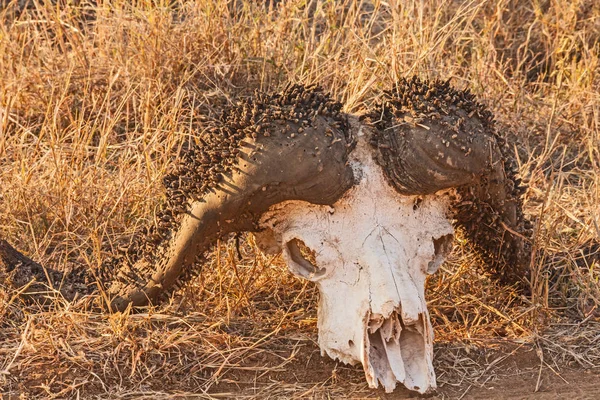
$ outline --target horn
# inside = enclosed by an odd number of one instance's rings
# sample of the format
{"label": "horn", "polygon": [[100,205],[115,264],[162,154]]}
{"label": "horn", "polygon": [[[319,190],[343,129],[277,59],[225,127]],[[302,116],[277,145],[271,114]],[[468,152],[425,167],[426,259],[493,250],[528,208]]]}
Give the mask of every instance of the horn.
{"label": "horn", "polygon": [[223,112],[216,125],[198,140],[200,144],[191,146],[173,172],[164,177],[168,200],[157,214],[155,223],[144,232],[126,253],[103,264],[100,281],[109,283],[107,290],[112,310],[123,310],[130,305],[136,307],[155,302],[161,293],[173,286],[184,270],[188,270],[198,255],[203,253],[221,236],[233,232],[257,230],[257,220],[271,205],[288,200],[300,200],[318,204],[332,204],[352,186],[354,180],[351,169],[347,164],[347,157],[354,143],[345,114],[340,113],[341,104],[333,101],[317,87],[289,86],[282,94],[269,95],[258,93],[252,98]]}
{"label": "horn", "polygon": [[393,90],[385,92],[384,101],[361,118],[374,127],[370,141],[375,150],[375,159],[382,168],[387,180],[402,195],[429,195],[445,189],[456,188],[457,198],[454,202],[452,209],[456,224],[464,228],[466,234],[483,256],[490,271],[507,283],[521,281],[528,271],[530,224],[523,215],[521,195],[525,192],[516,176],[516,164],[504,138],[498,134],[492,114],[467,91],[456,90],[450,86],[449,81],[423,81],[414,76],[411,80],[401,79]]}

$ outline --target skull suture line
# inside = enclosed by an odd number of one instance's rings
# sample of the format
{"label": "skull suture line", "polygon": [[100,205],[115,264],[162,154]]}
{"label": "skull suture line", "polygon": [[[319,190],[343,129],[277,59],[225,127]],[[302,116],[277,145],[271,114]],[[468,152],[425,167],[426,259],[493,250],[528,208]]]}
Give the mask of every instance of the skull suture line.
{"label": "skull suture line", "polygon": [[[273,231],[257,235],[257,243],[275,237],[280,246],[271,247],[271,252],[281,246],[290,271],[298,276],[317,282],[320,295],[318,318],[319,342],[322,352],[345,363],[362,362],[369,386],[378,387],[378,380],[387,391],[393,391],[398,380],[411,389],[423,393],[436,386],[432,360],[433,333],[427,312],[424,290],[426,276],[436,271],[447,253],[451,250],[453,229],[447,217],[448,201],[447,196],[438,194],[423,197],[399,195],[385,180],[381,168],[373,160],[372,152],[359,132],[358,144],[351,156],[351,164],[358,183],[332,206],[322,206],[296,201],[285,202],[272,207],[262,218],[261,225]],[[300,252],[299,241],[315,252],[316,265],[305,259]]]}

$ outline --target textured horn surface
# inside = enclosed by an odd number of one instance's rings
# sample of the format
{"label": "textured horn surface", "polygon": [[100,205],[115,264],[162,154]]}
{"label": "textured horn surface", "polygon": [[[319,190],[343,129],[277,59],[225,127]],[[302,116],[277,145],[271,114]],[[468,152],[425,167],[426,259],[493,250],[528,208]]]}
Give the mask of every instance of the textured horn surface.
{"label": "textured horn surface", "polygon": [[431,194],[443,189],[460,186],[475,181],[490,170],[493,162],[500,158],[494,137],[489,127],[492,123],[491,114],[475,101],[473,96],[466,92],[458,91],[450,87],[448,83],[434,82],[424,82],[415,78],[400,81],[394,90],[386,92],[385,100],[367,115],[365,119],[375,127],[370,143],[376,148],[376,159],[385,171],[388,180],[399,193],[408,195]]}
{"label": "textured horn surface", "polygon": [[381,165],[388,181],[400,194],[413,195],[431,194],[443,189],[457,188],[457,198],[453,210],[457,225],[463,227],[467,236],[484,257],[488,270],[508,283],[519,282],[527,274],[530,257],[530,247],[528,239],[531,235],[530,223],[523,215],[521,197],[525,190],[521,187],[514,158],[504,139],[496,130],[492,114],[467,91],[460,91],[451,87],[448,82],[432,81],[422,81],[414,76],[411,80],[402,79],[392,91],[386,92],[385,100],[362,118],[374,127],[371,140],[377,162]]}
{"label": "textured horn surface", "polygon": [[163,291],[172,287],[184,270],[219,237],[230,232],[255,230],[258,219],[271,205],[287,200],[301,200],[317,204],[332,204],[354,184],[351,168],[346,165],[347,157],[353,145],[346,116],[340,112],[341,105],[333,101],[318,89],[292,85],[283,94],[271,95],[259,94],[224,112],[218,124],[199,140],[202,145],[192,146],[172,173],[165,177],[168,201],[158,214],[156,223],[148,228],[126,254],[106,265],[103,273],[111,282],[108,290],[114,310],[122,310],[129,305],[138,306],[154,301]]}

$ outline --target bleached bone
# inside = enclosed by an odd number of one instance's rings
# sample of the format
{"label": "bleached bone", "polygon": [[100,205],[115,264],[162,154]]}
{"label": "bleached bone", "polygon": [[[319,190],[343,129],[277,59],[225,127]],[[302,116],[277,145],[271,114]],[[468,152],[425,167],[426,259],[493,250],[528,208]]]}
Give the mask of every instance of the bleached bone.
{"label": "bleached bone", "polygon": [[[273,231],[257,235],[257,243],[265,242],[264,235],[271,238],[278,238],[290,271],[298,276],[316,282],[320,293],[318,317],[319,341],[322,353],[348,364],[362,363],[369,386],[376,388],[379,383],[390,393],[399,381],[410,389],[423,393],[436,387],[435,374],[432,364],[433,346],[433,332],[429,319],[424,292],[426,275],[436,271],[442,259],[451,248],[453,229],[447,217],[449,201],[446,195],[439,194],[422,197],[400,195],[386,182],[381,168],[374,162],[364,136],[359,134],[358,144],[349,161],[359,182],[332,206],[320,206],[304,202],[290,201],[273,206],[261,219],[261,226]],[[300,243],[314,251],[315,266],[301,254]]]}

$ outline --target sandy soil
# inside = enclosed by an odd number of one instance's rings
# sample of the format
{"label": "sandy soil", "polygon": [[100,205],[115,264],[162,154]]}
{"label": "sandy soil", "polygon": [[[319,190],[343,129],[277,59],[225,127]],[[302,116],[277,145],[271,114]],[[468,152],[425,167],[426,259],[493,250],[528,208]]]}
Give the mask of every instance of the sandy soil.
{"label": "sandy soil", "polygon": [[[580,370],[562,371],[559,375],[547,370],[542,371],[539,388],[536,393],[539,372],[539,368],[531,368],[520,372],[517,376],[510,378],[503,378],[487,384],[482,387],[471,388],[462,399],[567,399],[571,400],[582,399],[600,399],[600,375],[599,371]],[[443,398],[437,396],[433,398]]]}
{"label": "sandy soil", "polygon": [[[272,372],[258,377],[253,373],[246,373],[242,371],[233,371],[225,376],[223,380],[213,387],[212,393],[220,397],[235,398],[254,397],[262,391],[265,385],[271,388],[263,393],[269,398],[350,398],[354,399],[369,398],[377,398],[385,400],[397,400],[413,398],[424,398],[432,400],[461,399],[600,399],[600,370],[565,368],[547,363],[540,369],[540,360],[534,349],[522,349],[513,354],[510,348],[499,351],[488,352],[486,359],[496,359],[500,356],[504,361],[492,366],[476,380],[460,378],[460,374],[445,373],[438,378],[439,389],[435,393],[420,395],[399,386],[393,393],[386,393],[381,389],[369,390],[364,383],[363,371],[360,366],[346,366],[321,356],[318,349],[305,345],[293,357],[292,361],[281,370]],[[278,384],[280,390],[273,391],[273,386]],[[483,372],[488,367],[481,365]],[[445,369],[449,366],[445,365],[439,369]]]}

